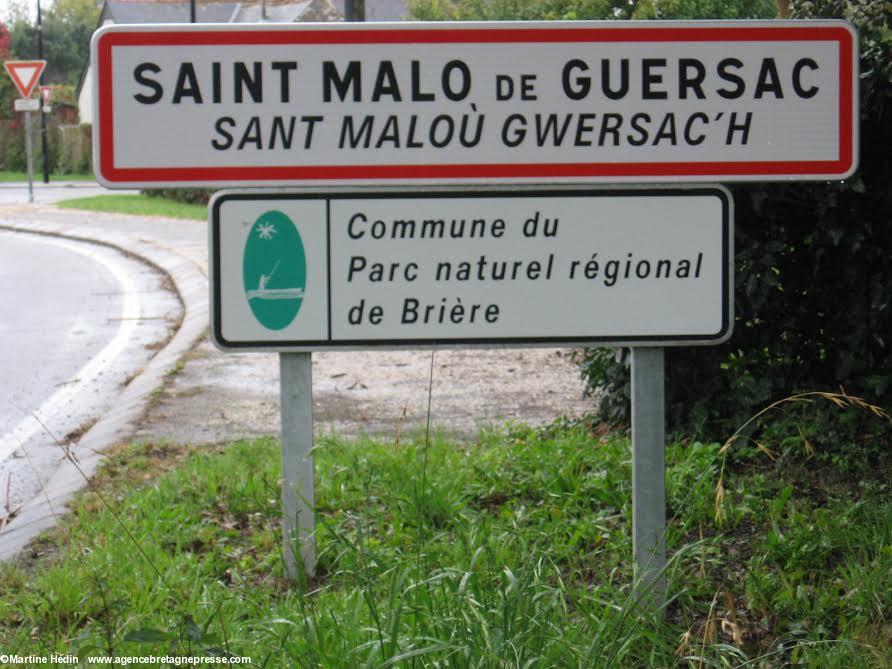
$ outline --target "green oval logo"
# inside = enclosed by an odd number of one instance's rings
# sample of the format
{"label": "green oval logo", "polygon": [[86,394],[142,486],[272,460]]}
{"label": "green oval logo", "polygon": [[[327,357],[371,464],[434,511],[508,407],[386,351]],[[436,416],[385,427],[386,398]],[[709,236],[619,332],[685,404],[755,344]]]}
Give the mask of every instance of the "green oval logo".
{"label": "green oval logo", "polygon": [[247,300],[254,316],[267,329],[280,330],[291,324],[301,307],[306,287],[306,260],[304,246],[297,228],[288,216],[278,211],[269,211],[262,214],[252,226],[245,245],[243,260],[243,283]]}

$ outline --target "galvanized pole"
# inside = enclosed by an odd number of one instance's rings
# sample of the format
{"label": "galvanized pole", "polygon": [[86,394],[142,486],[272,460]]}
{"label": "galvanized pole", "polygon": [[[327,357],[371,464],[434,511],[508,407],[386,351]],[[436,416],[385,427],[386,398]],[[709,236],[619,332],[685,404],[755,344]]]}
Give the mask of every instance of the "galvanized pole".
{"label": "galvanized pole", "polygon": [[300,577],[298,570],[298,551],[302,558],[304,574],[311,577],[315,574],[316,558],[314,504],[314,468],[312,451],[313,441],[311,353],[280,353],[280,393],[282,460],[283,542],[286,574],[291,581],[298,581]]}
{"label": "galvanized pole", "polygon": [[[40,123],[43,173],[43,183],[49,184],[49,163],[47,143],[47,138],[46,115],[43,110],[45,105],[41,90],[40,95],[41,106],[40,113]],[[43,61],[43,35],[40,0],[37,1],[37,27],[38,49],[38,59]]]}
{"label": "galvanized pole", "polygon": [[26,153],[28,180],[28,203],[34,203],[33,182],[33,157],[32,134],[31,111],[25,111],[25,131]]}
{"label": "galvanized pole", "polygon": [[666,527],[664,353],[663,348],[632,348],[632,374],[632,471],[633,503],[633,551],[637,569],[636,582],[640,595],[639,599],[657,607],[664,602],[666,590],[665,568],[666,562],[665,533]]}

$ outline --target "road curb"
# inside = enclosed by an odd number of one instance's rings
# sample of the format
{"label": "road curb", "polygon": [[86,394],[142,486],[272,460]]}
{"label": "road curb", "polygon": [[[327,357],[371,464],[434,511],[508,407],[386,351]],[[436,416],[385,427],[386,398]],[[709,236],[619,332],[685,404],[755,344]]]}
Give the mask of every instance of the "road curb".
{"label": "road curb", "polygon": [[44,486],[45,492],[26,503],[13,522],[4,530],[0,544],[0,560],[9,560],[15,557],[39,534],[54,525],[60,516],[66,512],[66,504],[74,494],[88,485],[83,476],[92,476],[107,449],[128,439],[148,406],[153,392],[163,384],[165,376],[207,333],[208,323],[207,277],[195,262],[154,241],[99,227],[65,223],[30,221],[26,223],[0,223],[0,230],[51,236],[81,242],[104,245],[148,264],[169,278],[182,305],[183,317],[179,327],[167,344],[121,392],[113,409],[102,417],[82,436],[74,450],[78,460],[77,465],[66,459]]}

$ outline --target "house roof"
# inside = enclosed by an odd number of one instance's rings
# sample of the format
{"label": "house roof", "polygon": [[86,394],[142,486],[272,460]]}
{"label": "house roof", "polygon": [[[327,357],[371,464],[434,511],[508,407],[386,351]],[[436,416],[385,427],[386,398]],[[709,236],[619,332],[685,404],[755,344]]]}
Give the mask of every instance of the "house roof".
{"label": "house roof", "polygon": [[[122,24],[143,24],[188,23],[190,19],[190,2],[177,0],[105,0],[99,20],[99,26],[109,23]],[[277,23],[304,21],[317,21],[340,20],[344,17],[345,0],[266,0],[266,21]],[[245,0],[238,2],[207,0],[196,0],[196,23],[242,23],[263,22],[261,0]],[[406,19],[409,15],[408,0],[367,0],[365,6],[365,21],[393,21]],[[81,74],[77,89],[79,96],[89,65],[89,61]]]}
{"label": "house roof", "polygon": [[295,22],[301,20],[306,20],[303,16],[313,2],[309,0],[304,0],[300,2],[295,2],[275,4],[271,2],[266,2],[266,18],[262,16],[263,9],[261,3],[240,3],[238,12],[234,18],[234,22],[245,23],[261,22],[265,21],[274,22]]}
{"label": "house roof", "polygon": [[[169,23],[188,23],[190,19],[190,2],[137,2],[122,0],[106,0],[100,20],[100,24],[111,22],[116,24]],[[222,23],[230,22],[242,5],[237,2],[196,2],[196,21],[203,23],[209,22]]]}
{"label": "house roof", "polygon": [[[178,0],[105,0],[99,25],[109,22],[118,24],[167,23],[177,23],[190,22],[190,2]],[[262,7],[260,0],[244,0],[240,2],[218,2],[214,0],[198,0],[196,4],[196,21],[200,23],[263,22]],[[302,20],[318,20],[316,14],[325,13],[326,0],[268,0],[266,4],[266,22],[292,22]],[[407,0],[367,0],[365,7],[365,21],[394,21],[408,18]],[[345,0],[328,0],[341,18],[345,12]]]}

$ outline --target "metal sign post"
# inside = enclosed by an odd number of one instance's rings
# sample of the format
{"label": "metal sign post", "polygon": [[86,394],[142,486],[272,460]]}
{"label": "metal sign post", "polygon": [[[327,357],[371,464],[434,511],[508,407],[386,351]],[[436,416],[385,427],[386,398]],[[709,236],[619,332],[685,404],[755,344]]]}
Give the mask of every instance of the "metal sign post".
{"label": "metal sign post", "polygon": [[[316,555],[314,505],[314,486],[312,392],[311,353],[280,353],[280,402],[282,433],[281,441],[282,455],[283,540],[285,572],[290,581],[296,581],[304,574],[311,577],[315,574]],[[304,569],[298,569],[298,553]]]}
{"label": "metal sign post", "polygon": [[[108,26],[94,33],[94,168],[98,182],[109,188],[302,186],[302,193],[228,193],[210,202],[212,339],[223,350],[273,350],[281,353],[286,563],[295,577],[298,545],[307,571],[313,572],[310,351],[392,347],[583,345],[647,347],[720,344],[732,331],[731,195],[702,187],[708,206],[678,207],[688,192],[522,191],[525,185],[827,180],[848,178],[858,165],[858,36],[845,21],[578,22]],[[643,586],[660,596],[665,590],[665,514],[663,349],[633,348],[633,468],[635,553]],[[334,187],[376,185],[510,185],[511,190],[401,193],[333,192]]]}
{"label": "metal sign post", "polygon": [[24,122],[28,185],[28,198],[29,203],[33,203],[34,199],[33,190],[33,152],[31,112],[36,111],[40,109],[40,101],[33,98],[24,98],[14,100],[14,105],[15,111],[24,113]]}
{"label": "metal sign post", "polygon": [[46,65],[46,60],[37,60],[33,61],[4,61],[4,67],[22,97],[14,102],[16,112],[22,111],[25,115],[25,137],[27,160],[29,204],[34,202],[33,189],[33,159],[31,111],[40,111],[40,101],[30,97],[33,90],[38,83],[42,72]]}
{"label": "metal sign post", "polygon": [[633,546],[633,551],[637,569],[636,580],[637,597],[639,602],[659,605],[663,602],[666,591],[665,567],[666,563],[665,533],[666,529],[665,430],[664,349],[635,347],[632,351],[632,384],[631,388],[632,430]]}
{"label": "metal sign post", "polygon": [[28,203],[34,203],[33,182],[33,159],[32,132],[31,111],[25,111],[25,134],[26,154],[28,181]]}
{"label": "metal sign post", "polygon": [[[293,582],[315,571],[311,352],[321,350],[460,346],[616,345],[633,347],[633,441],[634,547],[641,591],[658,603],[665,591],[665,522],[663,346],[718,344],[730,336],[732,320],[732,204],[729,192],[719,187],[661,188],[464,190],[368,192],[218,192],[210,203],[210,289],[212,341],[223,350],[274,351],[280,353],[285,570]],[[648,214],[662,212],[657,222]]]}

